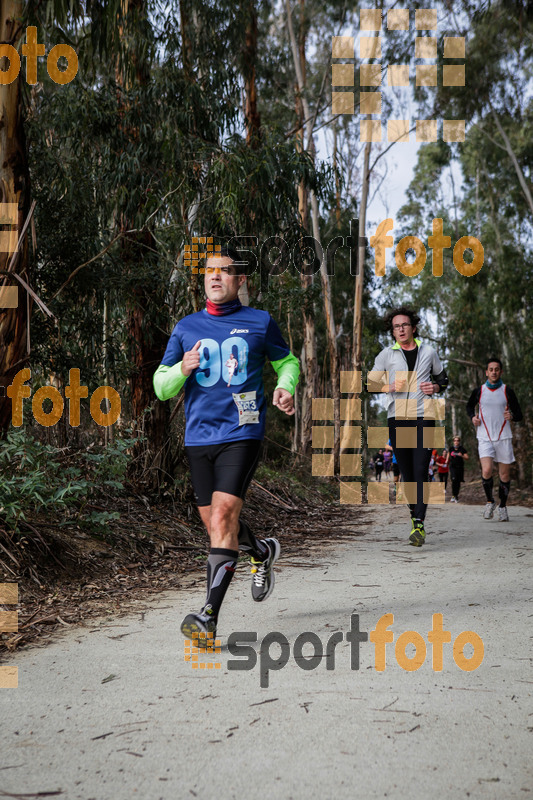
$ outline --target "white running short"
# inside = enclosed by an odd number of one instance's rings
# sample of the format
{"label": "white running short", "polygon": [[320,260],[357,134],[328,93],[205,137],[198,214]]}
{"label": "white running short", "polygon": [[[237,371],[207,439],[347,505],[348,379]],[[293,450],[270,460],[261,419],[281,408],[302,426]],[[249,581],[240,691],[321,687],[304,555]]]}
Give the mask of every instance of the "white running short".
{"label": "white running short", "polygon": [[493,442],[480,439],[478,441],[478,452],[480,458],[487,457],[493,458],[496,462],[504,464],[509,464],[515,461],[511,438],[507,438],[505,439]]}

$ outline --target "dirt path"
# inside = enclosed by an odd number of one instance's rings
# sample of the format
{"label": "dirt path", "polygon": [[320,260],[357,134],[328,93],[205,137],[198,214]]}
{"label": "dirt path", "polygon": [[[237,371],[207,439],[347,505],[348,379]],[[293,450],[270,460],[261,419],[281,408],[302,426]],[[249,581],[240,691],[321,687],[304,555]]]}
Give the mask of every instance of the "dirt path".
{"label": "dirt path", "polygon": [[[532,510],[512,507],[510,523],[483,522],[479,506],[449,506],[430,508],[428,542],[419,550],[406,545],[405,508],[368,507],[373,522],[362,537],[353,514],[354,540],[333,544],[302,569],[294,553],[280,559],[275,593],[264,605],[251,602],[248,575],[241,568],[220,621],[221,654],[199,654],[197,670],[186,660],[178,623],[186,612],[198,608],[205,597],[202,585],[160,595],[126,617],[107,616],[85,627],[69,629],[49,645],[15,652],[11,662],[19,668],[19,689],[0,690],[2,729],[0,797],[21,795],[102,800],[248,797],[303,798],[343,797],[442,798],[526,798],[533,793],[532,767],[533,721],[531,654],[532,547]],[[371,640],[356,644],[356,621],[369,636],[385,613],[395,617],[389,629],[395,640],[385,645],[385,670],[375,670],[377,647]],[[434,671],[428,635],[434,614],[441,614],[452,641],[443,645],[443,671]],[[414,645],[396,647],[399,635],[414,630],[420,657],[428,652],[420,669],[407,672],[397,661],[414,656]],[[241,631],[256,633],[256,642],[237,656],[226,649],[229,635]],[[480,640],[485,651],[481,665],[473,671],[461,670],[461,640],[452,647],[463,630],[476,633],[465,635],[464,658],[480,659]],[[298,637],[307,631],[312,641],[298,651]]]}

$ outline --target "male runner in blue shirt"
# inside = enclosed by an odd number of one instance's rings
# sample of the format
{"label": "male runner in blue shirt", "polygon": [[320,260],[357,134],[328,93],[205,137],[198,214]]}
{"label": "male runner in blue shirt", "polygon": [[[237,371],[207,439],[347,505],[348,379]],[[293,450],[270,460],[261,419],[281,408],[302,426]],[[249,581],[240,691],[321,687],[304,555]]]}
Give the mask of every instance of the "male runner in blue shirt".
{"label": "male runner in blue shirt", "polygon": [[243,306],[238,298],[239,289],[246,280],[243,263],[232,249],[222,247],[220,253],[206,259],[204,284],[207,297],[206,308],[179,321],[172,333],[161,363],[154,376],[155,393],[161,401],[176,395],[185,385],[185,410],[186,420],[185,447],[191,470],[191,477],[201,517],[209,535],[211,545],[207,565],[207,595],[205,604],[199,613],[188,614],[180,627],[185,636],[215,634],[219,610],[236,568],[239,547],[252,556],[252,596],[255,601],[263,601],[271,594],[275,579],[273,566],[279,556],[281,546],[275,538],[259,540],[239,518],[246,492],[258,462],[265,427],[266,407],[263,384],[263,367],[268,357],[278,377],[272,403],[289,416],[294,414],[293,396],[299,375],[299,362],[291,353],[277,325],[268,312]]}

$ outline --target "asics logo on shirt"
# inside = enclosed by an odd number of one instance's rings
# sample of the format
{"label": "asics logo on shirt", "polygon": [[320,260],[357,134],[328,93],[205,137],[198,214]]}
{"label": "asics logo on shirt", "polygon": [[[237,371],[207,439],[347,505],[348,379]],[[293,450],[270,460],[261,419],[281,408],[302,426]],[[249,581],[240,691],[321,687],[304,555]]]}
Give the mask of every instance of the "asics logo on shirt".
{"label": "asics logo on shirt", "polygon": [[231,330],[230,335],[231,335],[239,333],[249,333],[249,330],[247,329],[241,329],[233,328],[235,329]]}

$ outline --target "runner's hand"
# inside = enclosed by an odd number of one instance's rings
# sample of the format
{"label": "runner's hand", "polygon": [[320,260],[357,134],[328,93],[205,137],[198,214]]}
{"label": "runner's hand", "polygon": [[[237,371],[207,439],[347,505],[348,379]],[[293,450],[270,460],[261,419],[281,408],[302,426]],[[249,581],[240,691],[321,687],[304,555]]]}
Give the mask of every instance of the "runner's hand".
{"label": "runner's hand", "polygon": [[200,363],[200,358],[199,349],[201,345],[201,340],[199,340],[190,351],[185,352],[182,361],[181,371],[184,376],[188,377],[193,371],[199,367]]}
{"label": "runner's hand", "polygon": [[277,407],[289,416],[295,414],[294,401],[293,396],[286,389],[278,388],[274,390],[273,401],[273,405]]}
{"label": "runner's hand", "polygon": [[481,419],[476,415],[472,417],[472,422],[476,427],[481,425]]}
{"label": "runner's hand", "polygon": [[387,393],[401,392],[405,392],[407,389],[407,381],[404,379],[397,379],[388,385]]}
{"label": "runner's hand", "polygon": [[509,409],[508,405],[507,404],[504,414],[504,419],[508,421],[512,421],[513,417],[512,414]]}
{"label": "runner's hand", "polygon": [[431,395],[435,393],[438,389],[434,388],[439,385],[427,381],[425,382],[421,382],[420,384],[420,388],[423,393],[427,395]]}

